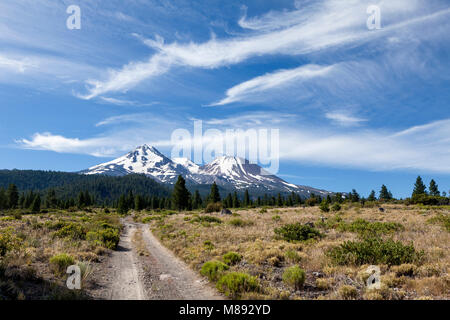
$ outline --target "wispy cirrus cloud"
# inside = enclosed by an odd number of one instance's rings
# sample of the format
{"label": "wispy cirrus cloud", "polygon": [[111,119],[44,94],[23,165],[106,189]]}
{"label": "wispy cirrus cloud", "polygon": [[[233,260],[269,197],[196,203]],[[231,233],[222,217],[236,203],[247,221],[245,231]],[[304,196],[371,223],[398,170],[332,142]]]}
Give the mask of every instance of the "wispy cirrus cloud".
{"label": "wispy cirrus cloud", "polygon": [[23,73],[29,68],[36,67],[36,65],[28,59],[27,58],[21,59],[15,59],[3,56],[0,55],[0,69],[6,69],[15,72]]}
{"label": "wispy cirrus cloud", "polygon": [[327,119],[331,120],[339,125],[344,126],[356,126],[368,121],[367,119],[357,117],[352,115],[345,111],[334,111],[332,112],[328,112],[324,115]]}
{"label": "wispy cirrus cloud", "polygon": [[305,65],[294,69],[286,70],[281,70],[263,75],[242,83],[227,90],[225,98],[215,103],[211,104],[211,106],[220,106],[239,101],[244,100],[249,96],[254,96],[274,88],[279,88],[288,85],[293,82],[298,83],[313,78],[324,76],[333,69],[333,66]]}
{"label": "wispy cirrus cloud", "polygon": [[[132,62],[120,69],[108,71],[108,75],[102,80],[89,80],[88,85],[88,93],[82,96],[87,100],[109,92],[118,91],[126,91],[147,79],[161,75],[175,66],[184,66],[211,69],[240,63],[255,56],[283,54],[288,55],[304,55],[331,47],[337,47],[350,44],[355,45],[367,42],[370,39],[392,36],[392,32],[405,29],[417,23],[421,23],[444,17],[450,14],[450,10],[446,9],[424,15],[422,9],[426,8],[424,1],[410,1],[402,0],[382,3],[383,16],[387,24],[384,29],[379,32],[371,32],[365,29],[367,1],[359,0],[354,0],[350,3],[334,0],[325,0],[299,9],[289,15],[289,19],[285,20],[287,13],[275,13],[250,20],[246,18],[240,20],[242,26],[256,31],[247,35],[223,39],[213,38],[205,43],[180,43],[176,42],[167,44],[158,36],[156,40],[142,39],[144,43],[157,52],[146,61],[140,62]],[[392,18],[400,18],[399,22]],[[403,17],[407,14],[408,18]]]}

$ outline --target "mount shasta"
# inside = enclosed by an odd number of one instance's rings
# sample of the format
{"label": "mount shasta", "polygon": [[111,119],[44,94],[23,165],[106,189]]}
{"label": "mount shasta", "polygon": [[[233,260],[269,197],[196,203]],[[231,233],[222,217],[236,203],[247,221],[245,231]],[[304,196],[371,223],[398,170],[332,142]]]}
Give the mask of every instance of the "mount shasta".
{"label": "mount shasta", "polygon": [[291,184],[276,176],[269,173],[259,166],[239,157],[225,156],[219,157],[210,163],[203,166],[199,166],[186,158],[178,158],[170,159],[153,147],[147,145],[143,145],[123,156],[109,162],[97,165],[79,173],[89,175],[94,175],[99,174],[113,176],[122,176],[130,174],[143,174],[152,178],[159,182],[166,184],[172,184],[176,182],[178,176],[182,175],[186,180],[189,185],[205,185],[212,184],[213,182],[225,189],[247,190],[257,194],[281,192],[283,193],[292,192],[297,193],[304,197],[308,197],[313,193],[322,196],[332,193],[330,192],[309,187]]}

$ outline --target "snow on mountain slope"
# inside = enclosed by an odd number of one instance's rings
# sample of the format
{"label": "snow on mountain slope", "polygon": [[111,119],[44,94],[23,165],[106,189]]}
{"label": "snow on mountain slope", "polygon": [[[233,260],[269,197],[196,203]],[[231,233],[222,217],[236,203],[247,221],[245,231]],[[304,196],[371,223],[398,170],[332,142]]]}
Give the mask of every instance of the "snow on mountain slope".
{"label": "snow on mountain slope", "polygon": [[323,195],[330,194],[329,192],[308,187],[291,184],[274,175],[270,174],[258,165],[250,163],[248,160],[237,157],[225,156],[219,157],[210,163],[201,167],[186,158],[178,158],[170,159],[159,152],[156,148],[143,145],[123,156],[109,162],[95,166],[79,173],[88,175],[99,174],[117,176],[121,176],[129,174],[144,174],[152,177],[160,182],[173,184],[180,174],[191,184],[211,184],[215,182],[219,185],[225,188],[242,190],[247,189],[261,193],[268,192],[295,192],[307,197],[312,193]]}
{"label": "snow on mountain slope", "polygon": [[199,171],[200,166],[196,164],[187,158],[173,158],[172,161],[186,168],[189,172],[193,174],[197,174]]}
{"label": "snow on mountain slope", "polygon": [[151,176],[157,180],[164,183],[174,183],[179,175],[188,175],[190,173],[185,167],[174,162],[159,152],[156,148],[143,145],[123,156],[109,162],[95,166],[80,173],[89,175],[96,174],[101,174],[117,176],[122,176],[128,174],[143,174]]}

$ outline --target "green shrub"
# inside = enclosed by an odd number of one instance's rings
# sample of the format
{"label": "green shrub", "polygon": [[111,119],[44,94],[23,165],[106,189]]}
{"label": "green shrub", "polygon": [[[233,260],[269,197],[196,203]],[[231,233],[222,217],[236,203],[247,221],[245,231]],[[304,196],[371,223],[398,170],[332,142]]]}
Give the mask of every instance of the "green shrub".
{"label": "green shrub", "polygon": [[222,276],[217,283],[216,288],[221,292],[225,294],[225,295],[234,299],[239,298],[242,293],[247,292],[255,292],[259,291],[260,286],[257,278],[249,275],[245,273],[236,272],[232,272]]}
{"label": "green shrub", "polygon": [[384,234],[392,233],[396,231],[404,230],[404,226],[398,223],[388,222],[369,222],[363,219],[358,219],[350,223],[340,223],[337,228],[341,231],[355,232],[362,236],[378,236]]}
{"label": "green shrub", "polygon": [[242,260],[242,256],[239,254],[235,252],[227,252],[223,257],[223,261],[228,265],[234,265],[238,263]]}
{"label": "green shrub", "polygon": [[22,218],[22,213],[17,211],[13,213],[13,216],[15,220],[21,220]]}
{"label": "green shrub", "polygon": [[219,202],[215,203],[210,203],[206,206],[205,211],[206,213],[219,212],[222,210],[222,204]]}
{"label": "green shrub", "polygon": [[108,228],[106,229],[101,229],[97,231],[91,231],[87,233],[86,238],[87,240],[95,243],[99,245],[113,250],[116,249],[118,244],[120,240],[120,233],[118,229]]}
{"label": "green shrub", "polygon": [[293,224],[288,224],[274,230],[275,234],[276,234],[283,239],[290,242],[295,241],[304,241],[310,239],[321,238],[322,234],[316,229],[310,226],[299,223],[295,223]]}
{"label": "green shrub", "polygon": [[421,260],[424,252],[417,252],[412,244],[410,245],[405,245],[399,241],[397,242],[391,239],[387,240],[383,240],[379,238],[367,238],[360,241],[347,241],[336,247],[330,249],[327,254],[332,260],[335,263],[339,265],[356,265],[371,264],[375,265],[380,264],[397,265],[416,262]]}
{"label": "green shrub", "polygon": [[162,216],[150,216],[142,218],[142,223],[148,223],[152,221],[164,220],[163,219],[165,218]]}
{"label": "green shrub", "polygon": [[218,224],[222,223],[222,220],[216,217],[210,216],[204,215],[206,216],[200,216],[196,217],[190,221],[193,223],[196,222],[200,223],[204,222],[211,223],[218,223]]}
{"label": "green shrub", "polygon": [[12,231],[9,227],[8,229],[4,229],[0,230],[0,257],[5,256],[8,252],[16,249],[20,247],[20,242],[19,238],[14,235],[13,235]]}
{"label": "green shrub", "polygon": [[55,274],[61,275],[65,273],[67,269],[70,265],[74,265],[75,262],[73,257],[67,254],[63,253],[61,253],[50,258],[50,264]]}
{"label": "green shrub", "polygon": [[281,217],[278,215],[274,215],[272,218],[273,221],[277,222],[281,220]]}
{"label": "green shrub", "polygon": [[449,205],[450,203],[450,199],[446,197],[437,196],[433,196],[425,194],[417,194],[412,197],[408,202],[413,204],[432,205]]}
{"label": "green shrub", "polygon": [[243,227],[248,226],[253,224],[253,222],[243,220],[243,219],[238,218],[234,218],[229,221],[229,224],[236,227]]}
{"label": "green shrub", "polygon": [[207,250],[211,250],[214,249],[214,244],[211,242],[213,241],[207,240],[205,241],[204,242],[204,246]]}
{"label": "green shrub", "polygon": [[344,285],[339,288],[339,294],[343,299],[348,300],[356,299],[358,295],[358,292],[356,288],[352,286],[348,285]]}
{"label": "green shrub", "polygon": [[55,237],[64,238],[69,238],[75,240],[84,240],[86,237],[86,231],[83,226],[80,225],[72,222],[65,226],[61,229],[60,230],[55,232],[54,235]]}
{"label": "green shrub", "polygon": [[319,207],[322,212],[329,212],[330,210],[328,200],[327,202],[325,198],[321,203]]}
{"label": "green shrub", "polygon": [[298,266],[294,266],[287,268],[284,272],[282,278],[283,282],[293,287],[297,290],[301,288],[303,285],[305,281],[306,275],[305,271]]}
{"label": "green shrub", "polygon": [[341,210],[342,208],[340,204],[336,202],[336,204],[335,202],[331,208],[331,210],[337,212]]}
{"label": "green shrub", "polygon": [[225,271],[229,269],[229,266],[219,261],[218,261],[212,260],[214,261],[209,261],[203,264],[200,273],[204,276],[208,277],[210,281],[216,281],[221,274]]}
{"label": "green shrub", "polygon": [[285,254],[286,259],[292,262],[296,263],[300,261],[301,259],[301,258],[297,251],[293,250],[287,250]]}
{"label": "green shrub", "polygon": [[442,225],[449,233],[450,231],[450,215],[446,215],[440,214],[439,215],[428,220],[429,223],[436,223]]}

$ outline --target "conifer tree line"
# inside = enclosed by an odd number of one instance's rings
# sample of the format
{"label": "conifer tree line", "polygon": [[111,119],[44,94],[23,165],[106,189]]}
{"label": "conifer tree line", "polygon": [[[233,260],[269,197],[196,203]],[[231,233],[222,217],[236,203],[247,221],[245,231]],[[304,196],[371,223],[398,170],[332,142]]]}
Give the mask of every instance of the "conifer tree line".
{"label": "conifer tree line", "polygon": [[[108,202],[98,199],[86,190],[79,192],[76,198],[57,197],[56,189],[49,189],[45,195],[32,191],[20,192],[15,184],[10,184],[7,189],[0,187],[0,210],[17,209],[23,209],[38,212],[42,209],[64,209],[77,208],[81,209],[94,206],[111,207],[116,208],[119,213],[125,213],[131,210],[147,210],[168,209],[182,211],[204,209],[210,204],[219,204],[221,208],[238,208],[267,206],[288,207],[303,205],[312,206],[320,204],[322,211],[329,211],[329,205],[346,202],[354,202],[379,201],[384,202],[396,200],[387,186],[383,184],[377,194],[373,189],[367,198],[362,197],[355,189],[346,194],[338,193],[324,197],[311,193],[309,198],[303,198],[295,192],[288,194],[266,194],[262,196],[252,197],[247,189],[242,196],[236,191],[227,193],[223,198],[215,181],[211,186],[209,194],[203,198],[197,189],[192,193],[187,189],[185,178],[179,176],[171,194],[165,196],[138,194],[134,194],[131,189],[120,195],[118,199]],[[407,199],[408,203],[420,203],[434,205],[445,205],[450,203],[447,192],[441,192],[438,185],[433,178],[427,187],[419,175],[415,182],[411,198]]]}

